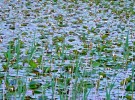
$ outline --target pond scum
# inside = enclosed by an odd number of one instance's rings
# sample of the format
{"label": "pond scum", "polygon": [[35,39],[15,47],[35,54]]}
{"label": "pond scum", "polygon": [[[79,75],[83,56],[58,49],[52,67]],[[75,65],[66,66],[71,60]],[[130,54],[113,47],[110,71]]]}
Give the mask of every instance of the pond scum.
{"label": "pond scum", "polygon": [[135,100],[135,77],[134,73],[135,61],[135,0],[0,0],[0,100]]}

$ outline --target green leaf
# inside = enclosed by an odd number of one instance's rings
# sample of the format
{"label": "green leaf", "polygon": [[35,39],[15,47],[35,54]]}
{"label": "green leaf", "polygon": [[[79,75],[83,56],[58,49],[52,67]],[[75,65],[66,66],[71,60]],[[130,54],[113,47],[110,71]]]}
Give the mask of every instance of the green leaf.
{"label": "green leaf", "polygon": [[44,89],[50,88],[51,86],[49,82],[45,84],[44,85]]}
{"label": "green leaf", "polygon": [[125,96],[127,100],[133,100],[133,99],[132,95],[128,95],[128,94]]}
{"label": "green leaf", "polygon": [[135,91],[135,83],[131,82],[129,82],[126,87],[126,91]]}
{"label": "green leaf", "polygon": [[32,89],[36,89],[40,87],[41,85],[41,83],[35,81],[31,81],[29,84],[29,88]]}
{"label": "green leaf", "polygon": [[106,73],[104,72],[99,72],[99,75],[103,76],[104,79],[106,77]]}
{"label": "green leaf", "polygon": [[47,73],[51,72],[51,67],[48,67],[45,72]]}
{"label": "green leaf", "polygon": [[103,40],[107,38],[108,36],[108,34],[104,34],[104,36],[103,34],[101,38],[103,39]]}
{"label": "green leaf", "polygon": [[38,64],[41,64],[42,58],[42,54],[37,60]]}
{"label": "green leaf", "polygon": [[92,67],[96,67],[100,66],[100,63],[95,61],[95,63],[94,61],[92,65],[94,66]]}
{"label": "green leaf", "polygon": [[52,1],[57,2],[59,0],[54,0]]}
{"label": "green leaf", "polygon": [[128,31],[126,38],[126,42],[124,48],[124,58],[127,60],[129,57],[129,33]]}
{"label": "green leaf", "polygon": [[122,85],[130,83],[132,78],[130,77],[129,77],[125,79],[120,82],[121,86]]}
{"label": "green leaf", "polygon": [[37,63],[32,60],[31,61],[30,59],[29,64],[32,68],[35,68],[39,65],[35,64]]}
{"label": "green leaf", "polygon": [[37,94],[41,94],[43,92],[40,90],[34,90],[34,93]]}

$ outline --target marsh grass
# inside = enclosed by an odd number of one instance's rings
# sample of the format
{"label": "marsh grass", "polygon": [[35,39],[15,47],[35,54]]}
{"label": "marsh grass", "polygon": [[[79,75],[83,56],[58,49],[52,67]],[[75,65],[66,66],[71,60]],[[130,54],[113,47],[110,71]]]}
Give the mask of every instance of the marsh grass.
{"label": "marsh grass", "polygon": [[129,55],[130,52],[129,49],[129,31],[126,36],[126,41],[124,47],[124,58],[126,62],[125,63],[127,67]]}
{"label": "marsh grass", "polygon": [[115,86],[115,81],[117,80],[113,80],[116,78],[114,77],[111,83],[108,84],[107,82],[106,93],[106,98],[107,100],[111,100],[111,92],[114,86]]}

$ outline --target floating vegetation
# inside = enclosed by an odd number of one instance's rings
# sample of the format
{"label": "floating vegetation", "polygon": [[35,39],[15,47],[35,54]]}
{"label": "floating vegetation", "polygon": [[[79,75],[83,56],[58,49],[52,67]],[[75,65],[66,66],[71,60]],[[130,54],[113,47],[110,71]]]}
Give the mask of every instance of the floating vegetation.
{"label": "floating vegetation", "polygon": [[85,0],[36,0],[32,1],[28,0],[6,0],[0,2],[0,21],[1,19],[0,35],[0,100],[39,100],[90,100],[117,100],[115,99],[124,100],[134,100],[135,88],[134,80],[135,52],[135,28],[134,30],[135,22],[135,12],[133,0]]}

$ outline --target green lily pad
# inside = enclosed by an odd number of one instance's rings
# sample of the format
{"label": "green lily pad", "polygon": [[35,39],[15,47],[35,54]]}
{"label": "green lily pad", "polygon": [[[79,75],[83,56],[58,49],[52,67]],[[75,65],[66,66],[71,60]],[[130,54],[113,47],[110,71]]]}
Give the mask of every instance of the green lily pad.
{"label": "green lily pad", "polygon": [[129,82],[126,87],[126,91],[135,91],[135,83],[131,82]]}
{"label": "green lily pad", "polygon": [[34,93],[37,94],[41,94],[43,92],[40,90],[34,90]]}
{"label": "green lily pad", "polygon": [[132,96],[127,94],[126,96],[125,96],[127,100],[133,100],[133,97]]}
{"label": "green lily pad", "polygon": [[41,64],[42,58],[42,54],[37,60],[38,64]]}
{"label": "green lily pad", "polygon": [[29,65],[33,68],[35,68],[39,65],[35,64],[37,63],[32,60],[30,60]]}
{"label": "green lily pad", "polygon": [[101,38],[103,39],[103,40],[107,38],[108,36],[108,34],[104,34],[104,36],[103,34]]}
{"label": "green lily pad", "polygon": [[42,84],[36,81],[31,81],[29,84],[29,88],[31,89],[35,89],[39,88]]}
{"label": "green lily pad", "polygon": [[127,84],[132,81],[130,80],[133,78],[129,77],[125,79],[120,82],[121,85]]}
{"label": "green lily pad", "polygon": [[106,77],[106,73],[104,72],[99,72],[99,75],[103,77],[104,79]]}
{"label": "green lily pad", "polygon": [[92,88],[93,86],[94,85],[90,82],[86,81],[80,81],[80,83],[76,84],[76,88],[79,93],[83,92],[81,91],[87,92],[88,90],[88,88]]}
{"label": "green lily pad", "polygon": [[100,63],[96,61],[94,62],[93,62],[92,66],[95,67],[99,67],[100,65]]}
{"label": "green lily pad", "polygon": [[46,73],[50,73],[51,71],[51,67],[46,67],[45,72]]}

